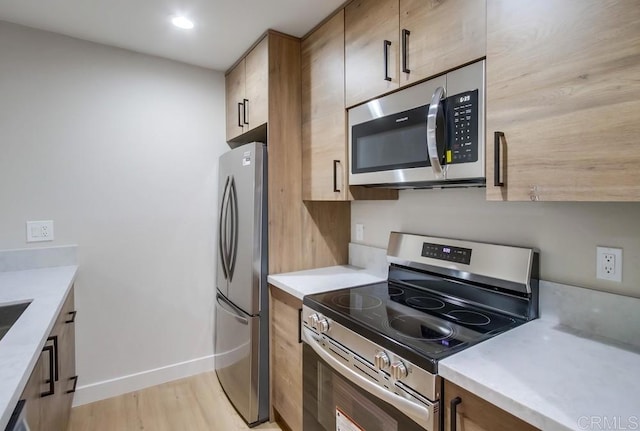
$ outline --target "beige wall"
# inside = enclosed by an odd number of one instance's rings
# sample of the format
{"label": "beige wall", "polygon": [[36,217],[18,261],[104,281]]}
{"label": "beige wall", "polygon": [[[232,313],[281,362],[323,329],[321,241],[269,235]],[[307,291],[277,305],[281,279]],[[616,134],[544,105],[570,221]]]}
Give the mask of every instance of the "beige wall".
{"label": "beige wall", "polygon": [[[485,189],[456,189],[452,190],[413,190],[401,191],[399,201],[367,202],[352,202],[352,241],[355,242],[355,223],[365,224],[364,244],[386,248],[389,232],[393,230],[438,236],[508,244],[539,248],[541,255],[540,261],[541,279],[601,290],[613,291],[640,298],[640,203],[560,203],[538,202],[487,202],[484,197]],[[595,253],[597,245],[623,248],[623,283],[616,283],[597,280],[595,274]]]}
{"label": "beige wall", "polygon": [[80,268],[76,286],[77,318],[77,361],[80,386],[213,355],[214,247],[215,208],[217,196],[217,156],[227,149],[224,134],[224,78],[222,73],[0,22],[0,249],[29,247],[25,241],[25,220],[55,220],[55,242],[31,245],[35,247],[78,243]]}

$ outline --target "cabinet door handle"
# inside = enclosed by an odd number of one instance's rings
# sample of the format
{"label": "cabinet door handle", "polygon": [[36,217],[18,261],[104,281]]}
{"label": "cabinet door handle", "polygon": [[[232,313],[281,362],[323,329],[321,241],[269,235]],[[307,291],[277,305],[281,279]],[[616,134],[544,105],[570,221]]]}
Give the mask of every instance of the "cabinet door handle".
{"label": "cabinet door handle", "polygon": [[54,346],[46,346],[43,348],[43,352],[49,352],[49,378],[44,382],[49,384],[49,390],[40,394],[42,398],[50,396],[55,394],[54,371]]}
{"label": "cabinet door handle", "polygon": [[243,99],[243,104],[242,102],[243,108],[243,124],[248,125],[249,125],[249,122],[247,121],[248,115],[247,115],[249,100],[247,99]]}
{"label": "cabinet door handle", "polygon": [[238,116],[237,114],[238,120],[238,127],[242,128],[243,126],[241,117],[244,107],[243,109],[243,104],[242,102],[238,102]]}
{"label": "cabinet door handle", "polygon": [[407,50],[408,44],[408,36],[410,35],[410,31],[406,29],[402,29],[402,69],[403,73],[410,73],[410,69],[408,67],[408,62],[407,58],[408,48]]}
{"label": "cabinet door handle", "polygon": [[71,318],[65,321],[65,323],[74,323],[76,317],[77,311],[74,310],[74,311],[67,313],[72,316],[71,317]]}
{"label": "cabinet door handle", "polygon": [[337,168],[339,163],[340,165],[340,160],[333,160],[333,191],[336,192],[341,192],[341,191],[337,186]]}
{"label": "cabinet door handle", "polygon": [[299,309],[298,310],[298,343],[300,344],[303,342],[302,337],[302,308],[301,308]]}
{"label": "cabinet door handle", "polygon": [[53,348],[55,363],[55,381],[59,381],[59,366],[58,345],[58,336],[56,335],[57,336],[52,336],[48,337],[47,341],[52,341],[53,343]]}
{"label": "cabinet door handle", "polygon": [[74,393],[76,390],[78,378],[78,376],[77,375],[72,377],[68,380],[73,380],[73,387],[71,390],[67,390],[66,392],[67,394],[72,393]]}
{"label": "cabinet door handle", "polygon": [[505,185],[503,181],[500,181],[500,145],[504,137],[504,133],[497,130],[494,134],[494,186],[498,187],[502,187]]}
{"label": "cabinet door handle", "polygon": [[384,80],[389,81],[393,80],[392,79],[389,75],[388,58],[388,49],[392,42],[388,40],[384,40],[383,42],[383,46],[384,74]]}
{"label": "cabinet door handle", "polygon": [[454,397],[450,402],[450,431],[456,431],[457,427],[456,419],[457,413],[457,406],[462,403],[462,401],[460,397]]}

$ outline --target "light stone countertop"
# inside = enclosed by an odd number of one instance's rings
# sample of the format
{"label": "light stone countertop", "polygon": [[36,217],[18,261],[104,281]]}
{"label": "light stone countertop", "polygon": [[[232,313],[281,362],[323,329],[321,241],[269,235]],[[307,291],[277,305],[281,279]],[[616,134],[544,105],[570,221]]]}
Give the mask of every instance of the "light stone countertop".
{"label": "light stone countertop", "polygon": [[375,274],[371,270],[348,265],[342,265],[308,270],[272,275],[268,275],[268,282],[273,285],[301,300],[307,295],[374,283],[385,281],[385,277]]}
{"label": "light stone countertop", "polygon": [[[439,362],[438,370],[441,376],[544,431],[567,430],[640,429],[640,355],[637,348],[600,337],[588,336],[545,318],[535,320],[457,353]],[[606,423],[619,423],[613,428],[602,428]]]}
{"label": "light stone countertop", "polygon": [[55,318],[59,312],[75,279],[78,267],[73,265],[16,271],[0,272],[0,306],[31,301],[29,305],[10,330],[0,341],[0,430],[4,430],[45,344],[47,338],[55,323]]}

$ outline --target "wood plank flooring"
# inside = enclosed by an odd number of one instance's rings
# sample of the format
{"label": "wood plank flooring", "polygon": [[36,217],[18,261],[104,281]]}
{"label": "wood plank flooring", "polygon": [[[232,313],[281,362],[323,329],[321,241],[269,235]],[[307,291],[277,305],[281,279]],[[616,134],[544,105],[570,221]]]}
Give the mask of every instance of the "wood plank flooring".
{"label": "wood plank flooring", "polygon": [[[221,388],[214,371],[202,374],[93,403],[73,408],[68,431],[168,431],[187,430],[194,431],[237,431],[249,429],[230,403]],[[252,429],[267,431],[281,431],[280,427],[274,423],[266,423]]]}

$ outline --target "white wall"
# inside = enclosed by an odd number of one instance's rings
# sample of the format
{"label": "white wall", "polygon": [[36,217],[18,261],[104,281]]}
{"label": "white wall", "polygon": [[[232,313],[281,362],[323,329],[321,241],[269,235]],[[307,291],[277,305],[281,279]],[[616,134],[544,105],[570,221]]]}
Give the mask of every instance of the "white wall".
{"label": "white wall", "polygon": [[[640,298],[640,203],[562,203],[540,202],[486,202],[484,189],[456,189],[452,190],[413,190],[401,191],[399,201],[361,201],[352,203],[352,241],[355,242],[355,223],[365,224],[364,244],[386,248],[390,230],[539,248],[540,252],[540,270],[542,279],[594,289],[611,291]],[[595,274],[595,253],[597,245],[623,248],[623,283],[616,283],[597,280]]]}
{"label": "white wall", "polygon": [[[213,352],[212,316],[214,297],[214,225],[217,194],[217,157],[226,150],[224,126],[224,77],[222,73],[0,22],[0,249],[25,248],[25,220],[54,219],[56,241],[32,246],[78,243],[80,269],[76,284],[77,324],[77,370],[80,376],[79,385],[88,388],[76,395],[82,402],[210,366]],[[200,358],[204,360],[97,387],[92,384]]]}

